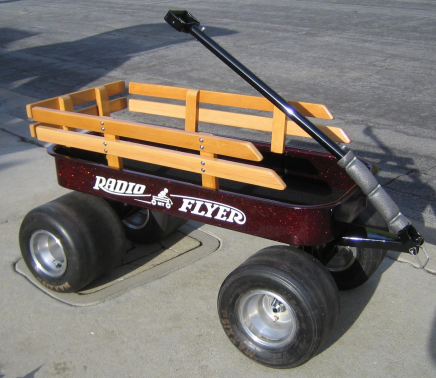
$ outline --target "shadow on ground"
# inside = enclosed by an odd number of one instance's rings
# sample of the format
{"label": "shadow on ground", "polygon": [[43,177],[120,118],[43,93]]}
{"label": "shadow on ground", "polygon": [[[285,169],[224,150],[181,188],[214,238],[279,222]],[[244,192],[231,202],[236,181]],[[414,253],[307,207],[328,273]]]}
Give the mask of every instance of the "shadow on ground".
{"label": "shadow on ground", "polygon": [[[0,75],[0,84],[21,94],[37,97],[41,99],[52,97],[71,92],[87,86],[98,79],[108,74],[132,58],[145,52],[163,48],[173,45],[193,41],[192,37],[181,33],[177,33],[165,23],[139,25],[113,30],[74,41],[57,43],[10,51],[6,47],[0,54],[0,60],[2,68]],[[12,42],[32,36],[29,32],[16,29],[0,29],[0,46],[6,46]],[[236,32],[227,29],[210,27],[207,32],[211,37],[232,34]],[[141,69],[147,68],[147,63],[144,59],[144,65]],[[148,64],[157,64],[152,62]]]}

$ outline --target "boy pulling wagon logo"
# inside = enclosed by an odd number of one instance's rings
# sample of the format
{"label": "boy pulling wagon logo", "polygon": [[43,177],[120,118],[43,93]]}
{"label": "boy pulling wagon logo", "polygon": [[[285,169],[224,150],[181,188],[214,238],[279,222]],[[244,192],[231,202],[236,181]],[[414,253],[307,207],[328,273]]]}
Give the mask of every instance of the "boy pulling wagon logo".
{"label": "boy pulling wagon logo", "polygon": [[151,204],[153,205],[164,206],[168,209],[170,209],[173,204],[172,200],[167,196],[168,192],[168,189],[166,188],[160,192],[157,196],[153,196],[152,199]]}

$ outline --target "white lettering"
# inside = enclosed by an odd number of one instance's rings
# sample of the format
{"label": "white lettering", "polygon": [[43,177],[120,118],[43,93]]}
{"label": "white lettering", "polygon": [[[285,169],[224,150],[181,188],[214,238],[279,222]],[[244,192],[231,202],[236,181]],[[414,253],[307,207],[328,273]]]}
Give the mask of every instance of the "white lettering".
{"label": "white lettering", "polygon": [[133,194],[137,194],[140,195],[140,194],[144,193],[146,187],[145,186],[145,185],[140,184],[136,184],[136,185],[133,190]]}
{"label": "white lettering", "polygon": [[239,210],[235,209],[232,208],[229,216],[227,219],[227,221],[232,223],[235,222],[238,224],[244,224],[245,222],[245,215],[241,212]]}
{"label": "white lettering", "polygon": [[213,218],[225,221],[227,220],[226,215],[227,212],[230,211],[230,208],[222,206],[220,206],[217,215]]}
{"label": "white lettering", "polygon": [[207,214],[206,212],[205,217],[212,218],[212,215],[215,209],[219,208],[219,205],[214,203],[209,202],[205,202],[205,204],[207,208]]}
{"label": "white lettering", "polygon": [[93,188],[94,189],[98,190],[102,188],[106,183],[106,179],[105,178],[100,176],[96,176],[96,179],[95,184]]}
{"label": "white lettering", "polygon": [[128,189],[127,188],[126,194],[132,194],[132,191],[133,187],[137,184],[133,182],[129,182]]}
{"label": "white lettering", "polygon": [[173,195],[172,193],[171,197],[178,197],[182,199],[183,203],[178,210],[182,212],[189,213],[204,217],[216,219],[220,221],[225,221],[231,223],[235,223],[242,225],[246,223],[246,217],[244,213],[239,209],[216,202],[206,200],[198,198],[191,197],[187,197],[180,195]]}
{"label": "white lettering", "polygon": [[206,211],[199,212],[200,207],[205,203],[202,201],[196,201],[196,205],[194,209],[193,211],[192,209],[192,214],[201,215],[199,216],[204,216],[205,212]]}
{"label": "white lettering", "polygon": [[188,210],[192,208],[192,206],[195,202],[195,200],[189,199],[187,199],[183,198],[183,203],[181,207],[177,210],[184,212],[188,212]]}
{"label": "white lettering", "polygon": [[107,180],[105,187],[106,190],[110,192],[114,192],[116,183],[116,180],[112,178],[111,178]]}
{"label": "white lettering", "polygon": [[108,193],[116,195],[137,196],[144,197],[148,197],[152,194],[142,194],[145,192],[146,186],[142,184],[138,184],[133,182],[129,182],[122,180],[118,180],[111,178],[107,179],[101,176],[96,176],[95,185],[94,183],[93,189],[98,190],[102,190]]}
{"label": "white lettering", "polygon": [[128,183],[126,181],[118,180],[114,191],[117,193],[125,193],[126,189],[128,185]]}

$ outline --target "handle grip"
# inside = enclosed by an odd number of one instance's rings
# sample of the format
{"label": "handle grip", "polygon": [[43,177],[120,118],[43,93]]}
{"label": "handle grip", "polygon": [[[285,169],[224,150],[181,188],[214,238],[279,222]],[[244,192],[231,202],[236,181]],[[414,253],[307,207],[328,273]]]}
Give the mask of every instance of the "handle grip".
{"label": "handle grip", "polygon": [[199,26],[200,22],[191,14],[185,10],[169,10],[164,18],[167,23],[178,31],[181,32],[188,33],[192,26]]}

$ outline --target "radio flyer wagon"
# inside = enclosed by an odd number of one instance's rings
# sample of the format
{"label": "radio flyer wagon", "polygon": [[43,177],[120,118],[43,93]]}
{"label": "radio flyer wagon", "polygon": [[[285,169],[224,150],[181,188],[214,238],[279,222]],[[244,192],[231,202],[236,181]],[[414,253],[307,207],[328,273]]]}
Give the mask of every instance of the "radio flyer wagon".
{"label": "radio flyer wagon", "polygon": [[[418,254],[424,240],[373,177],[377,169],[371,162],[356,158],[344,145],[351,141],[342,129],[326,126],[316,126],[308,118],[333,119],[331,114],[324,105],[286,101],[205,34],[199,22],[187,11],[169,11],[165,19],[175,29],[192,35],[265,97],[260,97],[130,82],[128,88],[131,99],[119,96],[126,90],[125,82],[119,81],[27,105],[28,115],[36,121],[30,127],[31,135],[42,141],[53,143],[48,152],[55,158],[59,184],[73,192],[33,210],[24,218],[20,231],[20,244],[23,257],[30,270],[43,285],[55,291],[72,292],[79,290],[116,265],[123,256],[126,237],[138,243],[144,243],[164,237],[190,219],[285,243],[259,251],[230,273],[221,286],[218,298],[218,312],[221,324],[230,341],[245,355],[265,365],[278,368],[299,366],[315,355],[334,327],[339,311],[338,289],[350,289],[365,283],[376,270],[389,250]],[[198,125],[204,123],[264,131],[272,136],[269,144],[200,132]],[[185,130],[111,118],[111,114],[128,107],[129,111],[185,119]],[[286,146],[285,141],[288,135],[314,138],[328,153],[305,150]],[[262,111],[263,116],[248,114],[238,109]]]}

